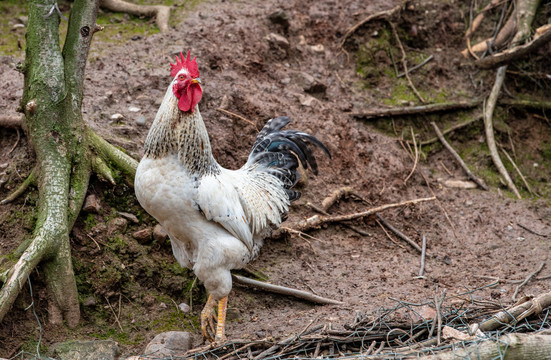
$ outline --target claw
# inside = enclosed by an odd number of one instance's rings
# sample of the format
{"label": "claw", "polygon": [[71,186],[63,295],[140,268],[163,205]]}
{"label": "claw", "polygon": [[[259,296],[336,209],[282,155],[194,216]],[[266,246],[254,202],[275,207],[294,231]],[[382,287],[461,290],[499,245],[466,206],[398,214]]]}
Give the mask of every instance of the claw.
{"label": "claw", "polygon": [[218,301],[218,316],[216,315],[215,310],[216,301],[211,294],[209,297],[201,313],[201,329],[203,338],[216,345],[220,345],[226,342],[225,329],[225,324],[228,298],[224,297]]}

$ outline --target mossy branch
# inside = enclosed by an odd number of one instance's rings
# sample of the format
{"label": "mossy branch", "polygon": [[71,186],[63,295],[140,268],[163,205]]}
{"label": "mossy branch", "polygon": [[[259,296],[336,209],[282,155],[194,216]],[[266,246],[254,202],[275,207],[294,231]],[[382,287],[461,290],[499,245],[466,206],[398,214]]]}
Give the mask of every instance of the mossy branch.
{"label": "mossy branch", "polygon": [[30,174],[28,176],[18,188],[7,197],[3,200],[0,202],[0,206],[1,205],[7,204],[15,200],[25,192],[30,185],[36,185],[37,175],[37,170],[36,165],[32,170]]}

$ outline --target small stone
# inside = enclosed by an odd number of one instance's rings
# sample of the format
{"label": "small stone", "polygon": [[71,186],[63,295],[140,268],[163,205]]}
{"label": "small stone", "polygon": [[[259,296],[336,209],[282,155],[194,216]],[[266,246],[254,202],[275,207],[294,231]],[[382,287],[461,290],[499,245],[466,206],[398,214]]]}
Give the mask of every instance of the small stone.
{"label": "small stone", "polygon": [[119,214],[120,215],[130,221],[137,224],[139,223],[139,219],[133,214],[125,212],[118,212]]}
{"label": "small stone", "polygon": [[513,230],[513,227],[510,225],[508,225],[507,227],[507,231],[508,229],[509,231]]}
{"label": "small stone", "polygon": [[111,118],[113,120],[120,120],[124,118],[124,116],[122,114],[118,113],[111,115],[110,119]]}
{"label": "small stone", "polygon": [[52,346],[54,359],[65,360],[75,359],[84,360],[100,359],[105,360],[112,360],[116,359],[119,353],[118,345],[115,341],[109,340],[83,341],[74,340],[55,344]]}
{"label": "small stone", "polygon": [[16,24],[12,26],[12,30],[16,30],[20,28],[24,28],[26,26],[23,24]]}
{"label": "small stone", "polygon": [[109,221],[107,225],[107,236],[111,236],[117,233],[123,233],[126,229],[128,222],[125,218],[119,217],[118,218],[114,218]]}
{"label": "small stone", "polygon": [[189,305],[185,303],[180,303],[178,306],[179,309],[184,313],[188,313],[191,309]]}
{"label": "small stone", "polygon": [[90,213],[99,213],[101,209],[101,207],[97,198],[95,194],[91,194],[86,197],[85,202],[83,208],[84,211]]}
{"label": "small stone", "polygon": [[90,296],[83,301],[83,305],[88,307],[96,305],[96,300],[94,296]]}
{"label": "small stone", "polygon": [[183,356],[188,350],[192,348],[192,336],[190,333],[181,331],[169,331],[157,335],[147,346],[144,351],[144,356],[153,355],[154,357],[159,359],[164,358],[169,358]]}
{"label": "small stone", "polygon": [[135,239],[141,244],[148,243],[152,238],[152,232],[151,228],[144,228],[146,229],[139,230],[133,233],[132,236]]}
{"label": "small stone", "polygon": [[2,170],[6,169],[9,165],[9,163],[5,162],[7,163],[4,163],[0,164],[0,170]]}
{"label": "small stone", "polygon": [[154,228],[153,233],[153,237],[155,241],[159,242],[164,241],[167,239],[168,235],[166,231],[164,229],[160,224],[157,224]]}
{"label": "small stone", "polygon": [[267,36],[267,40],[272,44],[276,46],[284,49],[288,49],[290,47],[290,43],[289,42],[285,37],[275,33],[271,33]]}
{"label": "small stone", "polygon": [[145,126],[146,124],[146,117],[142,115],[141,115],[136,118],[135,123],[140,126]]}
{"label": "small stone", "polygon": [[268,16],[268,18],[271,22],[275,24],[281,25],[285,28],[283,29],[288,29],[290,24],[289,21],[289,17],[287,13],[283,10],[282,9],[278,9],[272,13]]}
{"label": "small stone", "polygon": [[321,44],[311,45],[312,52],[313,51],[317,53],[324,53],[325,50],[324,45]]}
{"label": "small stone", "polygon": [[133,106],[130,106],[128,110],[131,112],[137,112],[141,111],[141,109],[137,107]]}
{"label": "small stone", "polygon": [[161,302],[159,305],[160,308],[165,309],[168,307],[166,304],[167,303]]}

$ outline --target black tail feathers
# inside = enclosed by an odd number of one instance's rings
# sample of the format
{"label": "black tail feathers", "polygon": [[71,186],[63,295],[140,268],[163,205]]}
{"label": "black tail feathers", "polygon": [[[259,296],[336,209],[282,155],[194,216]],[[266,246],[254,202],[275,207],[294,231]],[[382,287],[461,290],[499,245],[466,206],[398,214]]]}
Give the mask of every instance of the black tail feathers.
{"label": "black tail feathers", "polygon": [[318,166],[310,145],[315,145],[320,148],[331,158],[331,154],[325,145],[315,137],[309,134],[295,130],[280,130],[292,120],[285,116],[281,116],[268,121],[258,135],[254,144],[249,158],[256,164],[265,166],[266,171],[274,175],[282,181],[290,201],[296,200],[300,197],[301,193],[290,189],[300,180],[300,175],[297,168],[298,168],[299,161],[306,170],[310,166],[314,174],[318,175]]}

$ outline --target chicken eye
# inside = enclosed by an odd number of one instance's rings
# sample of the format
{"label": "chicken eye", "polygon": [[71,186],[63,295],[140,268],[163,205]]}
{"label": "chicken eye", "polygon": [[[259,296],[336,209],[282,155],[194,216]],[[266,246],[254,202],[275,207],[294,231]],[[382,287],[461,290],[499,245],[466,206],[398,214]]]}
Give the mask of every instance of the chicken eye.
{"label": "chicken eye", "polygon": [[179,75],[179,78],[178,76],[179,80],[184,80],[184,75],[180,74],[182,75]]}

